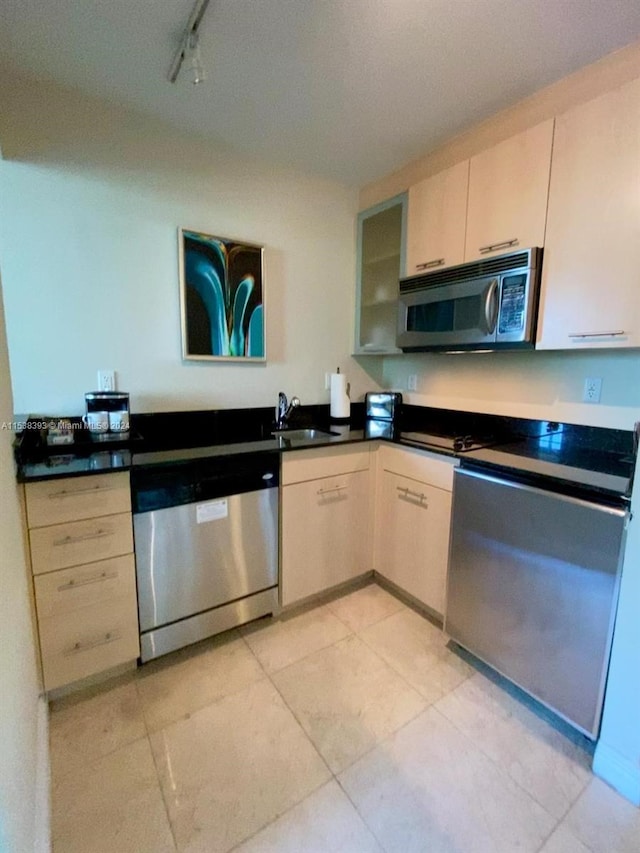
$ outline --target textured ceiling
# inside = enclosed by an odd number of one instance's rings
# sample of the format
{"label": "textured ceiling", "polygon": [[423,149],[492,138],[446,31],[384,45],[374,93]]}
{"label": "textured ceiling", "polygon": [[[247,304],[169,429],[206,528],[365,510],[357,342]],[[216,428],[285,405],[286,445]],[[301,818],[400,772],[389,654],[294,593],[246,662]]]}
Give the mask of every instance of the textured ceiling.
{"label": "textured ceiling", "polygon": [[201,50],[208,75],[207,83],[194,87],[184,72],[174,86],[167,81],[167,72],[192,6],[191,0],[0,0],[0,58],[31,76],[45,77],[156,116],[224,146],[273,163],[288,165],[358,186],[383,175],[485,117],[614,50],[640,38],[640,3],[636,0],[211,0],[202,28]]}

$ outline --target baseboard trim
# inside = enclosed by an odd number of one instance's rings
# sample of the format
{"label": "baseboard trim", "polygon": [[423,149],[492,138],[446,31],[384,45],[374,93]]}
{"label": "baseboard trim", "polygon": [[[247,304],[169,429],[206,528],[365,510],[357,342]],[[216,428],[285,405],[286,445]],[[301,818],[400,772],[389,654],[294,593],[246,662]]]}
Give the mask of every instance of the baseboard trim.
{"label": "baseboard trim", "polygon": [[615,750],[599,741],[596,747],[593,763],[593,772],[635,805],[640,807],[640,766],[636,763],[630,761]]}
{"label": "baseboard trim", "polygon": [[34,819],[34,853],[48,853],[51,849],[51,810],[50,787],[49,716],[48,703],[43,695],[38,699],[37,722],[37,753]]}

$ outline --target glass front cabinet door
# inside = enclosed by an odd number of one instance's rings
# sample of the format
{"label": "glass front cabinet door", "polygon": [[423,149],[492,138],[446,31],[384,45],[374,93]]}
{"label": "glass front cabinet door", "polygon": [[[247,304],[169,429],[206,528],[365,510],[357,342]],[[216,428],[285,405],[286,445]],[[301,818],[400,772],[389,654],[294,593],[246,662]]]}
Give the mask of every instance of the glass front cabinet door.
{"label": "glass front cabinet door", "polygon": [[354,354],[395,354],[401,352],[396,346],[397,307],[399,278],[404,275],[405,265],[407,193],[403,193],[358,214],[356,318]]}

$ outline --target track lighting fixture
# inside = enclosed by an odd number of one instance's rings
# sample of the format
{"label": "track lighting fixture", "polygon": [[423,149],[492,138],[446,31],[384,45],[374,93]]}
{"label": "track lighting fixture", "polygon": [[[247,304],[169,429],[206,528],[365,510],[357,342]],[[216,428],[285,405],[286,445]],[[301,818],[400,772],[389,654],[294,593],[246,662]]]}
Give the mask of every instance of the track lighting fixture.
{"label": "track lighting fixture", "polygon": [[168,76],[170,82],[175,84],[186,57],[189,63],[191,81],[195,86],[206,80],[206,73],[201,58],[199,40],[199,28],[210,0],[197,0],[192,11],[182,36],[179,47],[174,57]]}

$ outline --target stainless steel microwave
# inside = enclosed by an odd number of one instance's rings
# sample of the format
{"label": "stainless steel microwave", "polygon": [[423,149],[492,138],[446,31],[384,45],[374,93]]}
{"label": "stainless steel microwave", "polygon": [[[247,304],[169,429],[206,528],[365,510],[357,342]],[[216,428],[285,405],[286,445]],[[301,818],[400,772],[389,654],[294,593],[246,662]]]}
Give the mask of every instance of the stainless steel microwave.
{"label": "stainless steel microwave", "polygon": [[397,346],[406,352],[484,350],[534,348],[535,340],[542,255],[542,248],[531,248],[403,279],[399,283]]}

